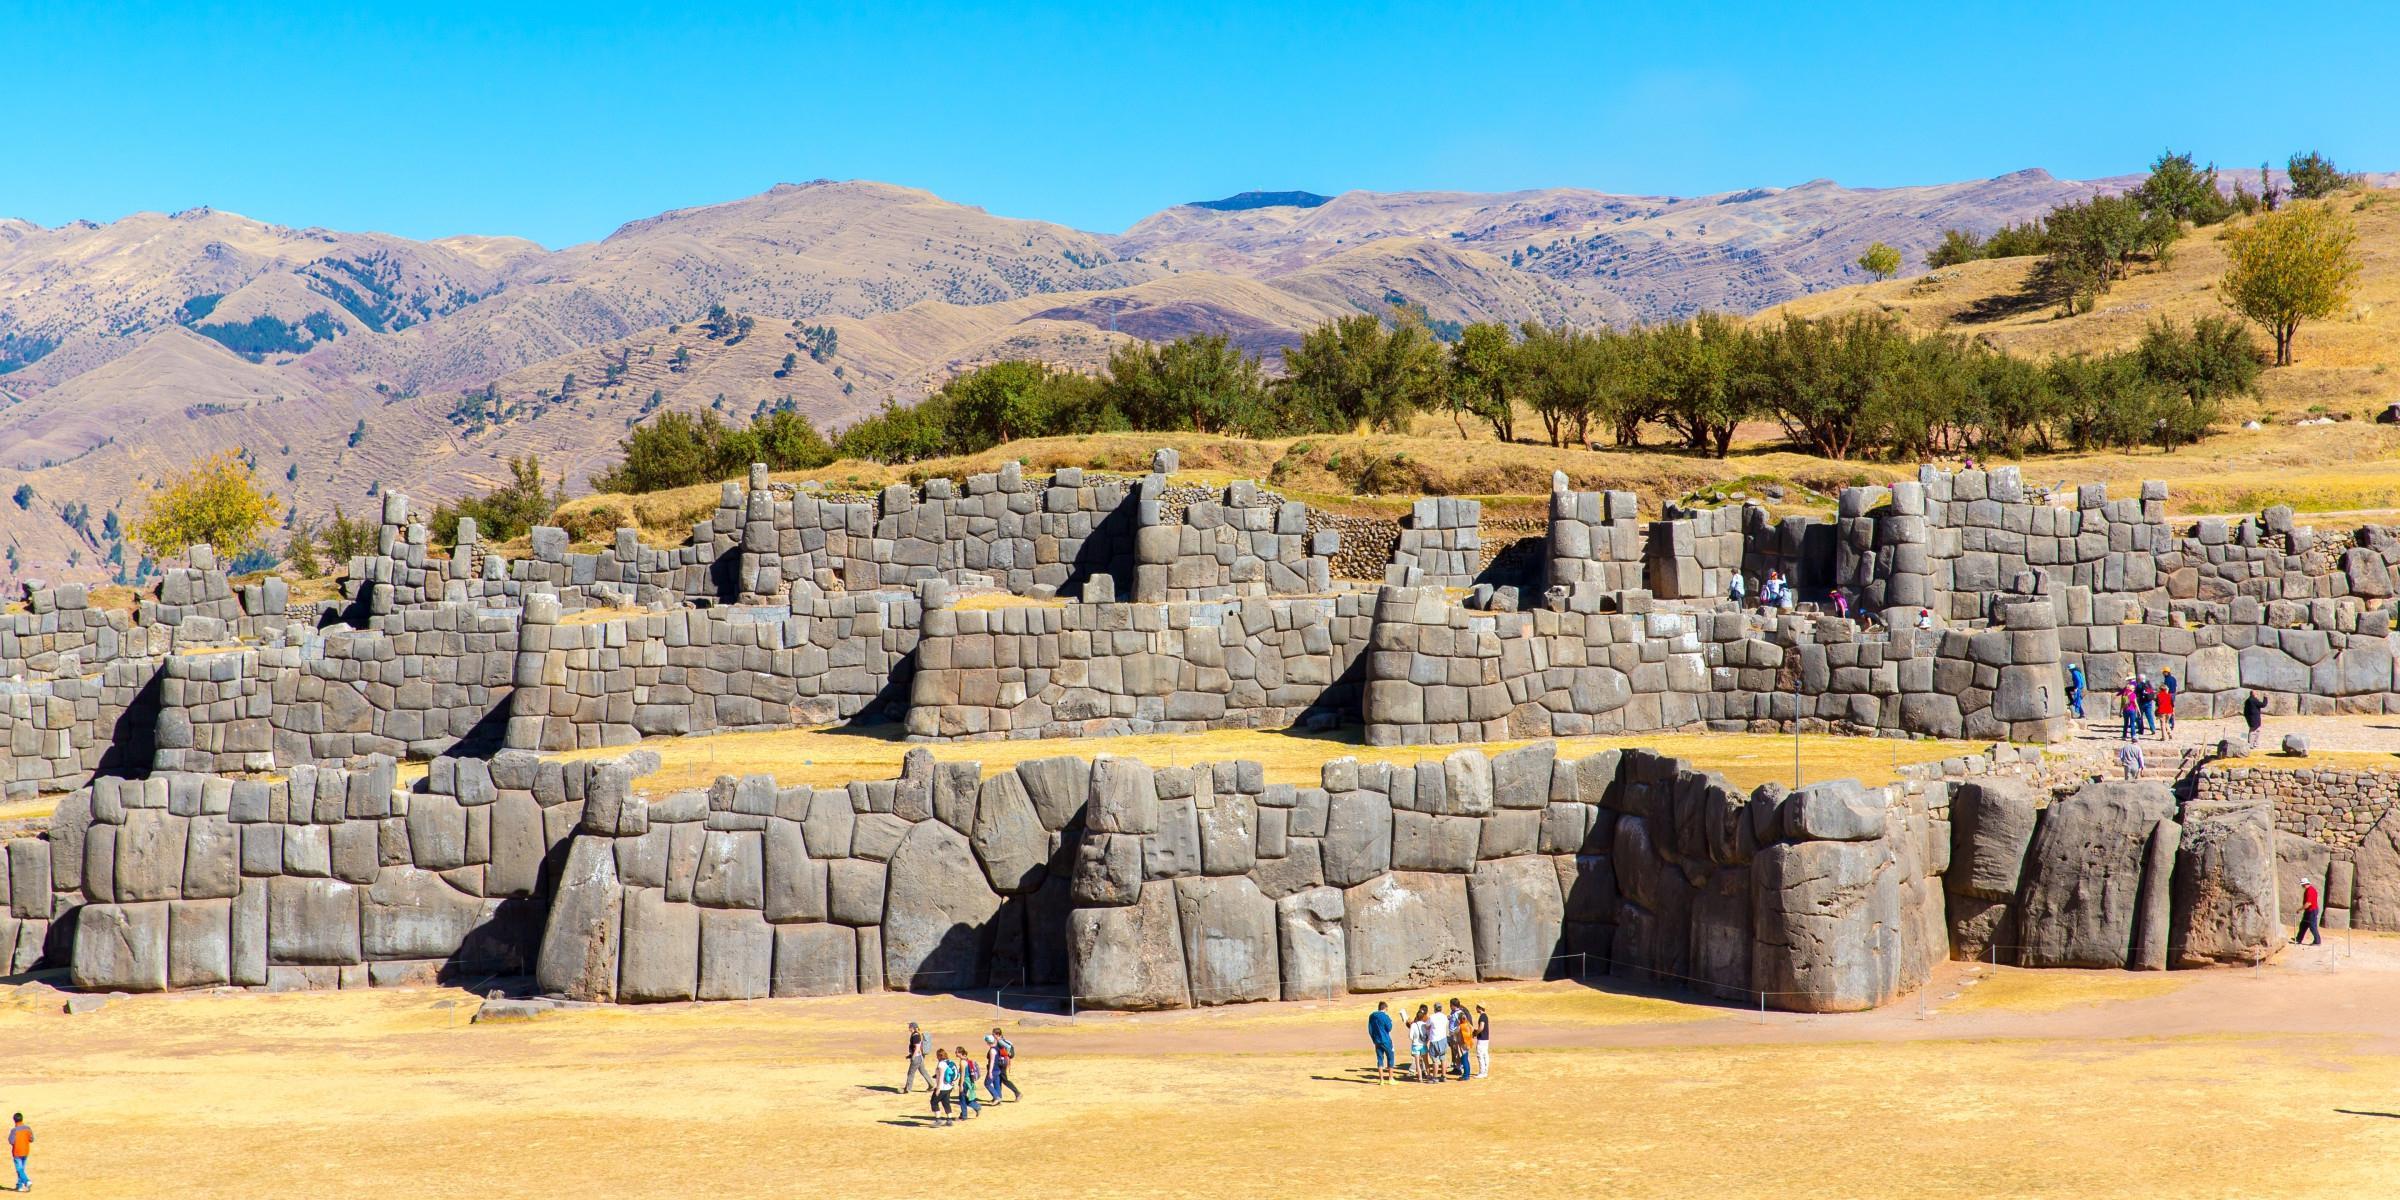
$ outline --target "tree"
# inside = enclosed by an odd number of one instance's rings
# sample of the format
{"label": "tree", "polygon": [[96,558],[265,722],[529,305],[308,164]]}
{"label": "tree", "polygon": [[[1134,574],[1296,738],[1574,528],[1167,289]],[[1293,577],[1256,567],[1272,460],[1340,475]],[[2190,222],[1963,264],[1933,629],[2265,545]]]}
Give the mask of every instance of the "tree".
{"label": "tree", "polygon": [[2230,235],[2227,249],[2229,264],[2218,291],[2235,310],[2266,328],[2274,341],[2274,366],[2292,364],[2292,340],[2301,322],[2331,317],[2348,306],[2361,267],[2355,250],[2356,231],[2348,219],[2322,203],[2292,206],[2260,217]]}
{"label": "tree", "polygon": [[1878,241],[1871,244],[1856,262],[1859,267],[1869,273],[1873,279],[1879,281],[1890,278],[1898,272],[1902,259],[1896,249],[1882,242]]}
{"label": "tree", "polygon": [[228,451],[206,457],[184,472],[167,476],[149,495],[133,524],[133,537],[151,557],[162,558],[184,552],[195,544],[208,544],[230,560],[262,545],[265,533],[274,526],[275,498],[259,487],[249,469],[234,452]]}
{"label": "tree", "polygon": [[1519,349],[1525,398],[1541,419],[1549,445],[1563,446],[1570,431],[1580,440],[1587,434],[1592,414],[1606,388],[1612,354],[1598,334],[1566,327],[1554,327],[1528,322],[1523,328],[1523,340]]}
{"label": "tree", "polygon": [[479,538],[498,542],[524,534],[535,526],[545,524],[565,498],[563,486],[545,492],[538,456],[508,459],[511,481],[480,497],[470,497],[437,506],[429,524],[436,541],[455,547],[461,519],[475,519]]}
{"label": "tree", "polygon": [[1938,269],[1953,266],[1986,257],[1984,242],[1969,231],[1953,228],[1943,230],[1940,241],[1927,257],[1928,268]]}
{"label": "tree", "polygon": [[313,522],[299,521],[294,524],[285,549],[285,557],[294,573],[303,578],[311,578],[323,573],[318,540]]}
{"label": "tree", "polygon": [[374,553],[377,549],[378,527],[364,518],[349,518],[338,504],[321,532],[323,545],[328,556],[335,561],[342,561]]}
{"label": "tree", "polygon": [[1506,326],[1488,321],[1466,325],[1450,348],[1450,372],[1453,412],[1462,411],[1489,423],[1498,441],[1514,442],[1515,399],[1523,374],[1516,341]]}
{"label": "tree", "polygon": [[1362,314],[1332,321],[1305,334],[1300,345],[1286,351],[1283,396],[1324,428],[1353,429],[1364,424],[1385,432],[1403,429],[1418,410],[1439,407],[1448,385],[1445,350],[1422,324],[1404,318],[1390,329],[1377,316]]}
{"label": "tree", "polygon": [[1756,394],[1744,377],[1754,371],[1755,354],[1740,324],[1720,314],[1704,311],[1687,324],[1671,324],[1649,331],[1647,348],[1656,366],[1656,390],[1662,402],[1661,414],[1666,423],[1683,434],[1688,447],[1726,458],[1736,426],[1750,415]]}
{"label": "tree", "polygon": [[1190,335],[1164,344],[1141,342],[1113,348],[1099,384],[1099,400],[1135,428],[1145,430],[1252,431],[1275,424],[1267,403],[1267,386],[1259,359],[1235,347],[1225,335]]}
{"label": "tree", "polygon": [[2150,174],[2134,194],[2146,212],[2162,215],[2173,221],[2205,226],[2222,221],[2231,213],[2232,207],[2220,189],[2217,172],[2213,164],[2204,169],[2198,168],[2189,153],[2163,152],[2152,164]]}
{"label": "tree", "polygon": [[2314,151],[2303,154],[2295,154],[2288,159],[2287,168],[2292,198],[2296,200],[2320,199],[2346,189],[2354,184],[2352,178],[2338,169],[2330,159]]}

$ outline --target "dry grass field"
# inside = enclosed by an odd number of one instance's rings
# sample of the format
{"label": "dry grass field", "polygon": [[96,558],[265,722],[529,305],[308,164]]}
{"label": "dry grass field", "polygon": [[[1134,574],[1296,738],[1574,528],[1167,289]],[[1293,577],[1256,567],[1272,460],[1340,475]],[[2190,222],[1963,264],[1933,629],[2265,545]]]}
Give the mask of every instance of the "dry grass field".
{"label": "dry grass field", "polygon": [[[718,776],[768,773],[784,785],[836,786],[852,780],[894,777],[906,752],[923,747],[939,761],[979,761],[988,775],[1032,759],[1063,755],[1119,755],[1166,767],[1247,759],[1263,763],[1269,782],[1314,785],[1323,763],[1339,757],[1406,763],[1442,758],[1456,746],[1365,747],[1353,735],[1239,730],[1097,738],[908,743],[892,725],[861,730],[825,729],[733,733],[704,737],[654,739],[639,746],[660,755],[661,767],[640,782],[654,792],[705,787]],[[1786,735],[1695,733],[1557,739],[1559,755],[1569,758],[1599,750],[1632,747],[1652,749],[1721,773],[1742,788],[1769,781],[1792,783],[1795,739]],[[1891,782],[1899,767],[1985,751],[1990,743],[1813,735],[1797,739],[1802,781],[1852,777],[1872,785]],[[582,759],[616,757],[632,746],[572,751],[555,757]],[[1481,743],[1487,754],[1526,743]]]}
{"label": "dry grass field", "polygon": [[[96,1197],[704,1195],[902,1197],[955,1193],[1076,1197],[1181,1196],[2320,1196],[2381,1194],[2400,1171],[2400,1055],[2387,1018],[2400,996],[2400,940],[2353,934],[2254,970],[2155,974],[1945,967],[1933,986],[1880,1013],[1814,1017],[1768,1014],[1573,982],[1446,989],[1492,1010],[1494,1075],[1476,1084],[1362,1086],[1364,999],[1148,1015],[1040,1016],[959,997],[877,997],[566,1011],[527,1022],[470,1024],[477,999],[458,990],[135,997],[71,1018],[40,985],[0,990],[0,1035],[12,1049],[0,1102],[26,1111],[39,1136],[32,1167],[43,1194]],[[1024,1099],[951,1129],[929,1126],[922,1095],[897,1096],[903,1023],[916,1019],[943,1045],[967,1044],[997,1023],[1018,1043]]]}

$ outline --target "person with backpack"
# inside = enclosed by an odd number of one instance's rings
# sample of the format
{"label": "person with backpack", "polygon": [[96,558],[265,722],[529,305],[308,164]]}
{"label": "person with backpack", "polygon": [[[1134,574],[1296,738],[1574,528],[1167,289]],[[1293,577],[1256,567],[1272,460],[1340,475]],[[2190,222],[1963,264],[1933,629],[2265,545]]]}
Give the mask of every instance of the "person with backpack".
{"label": "person with backpack", "polygon": [[1000,1028],[996,1027],[985,1038],[987,1049],[986,1084],[990,1101],[996,1104],[1001,1102],[1003,1090],[1020,1102],[1024,1097],[1010,1079],[1010,1070],[1013,1064],[1014,1050],[1013,1044],[1003,1034]]}
{"label": "person with backpack", "polygon": [[1488,1015],[1484,1007],[1479,1004],[1474,1009],[1475,1044],[1477,1059],[1477,1076],[1489,1076],[1490,1026]]}
{"label": "person with backpack", "polygon": [[902,1091],[903,1096],[910,1092],[915,1082],[922,1080],[927,1084],[929,1092],[937,1087],[934,1078],[928,1073],[925,1058],[928,1047],[928,1040],[917,1023],[912,1021],[908,1025],[907,1056],[908,1068]]}
{"label": "person with backpack", "polygon": [[2321,945],[2320,914],[2321,897],[2318,886],[2313,877],[2302,881],[2302,910],[2299,929],[2293,940],[2293,944],[2302,944],[2305,940],[2308,944]]}
{"label": "person with backpack", "polygon": [[959,1119],[963,1120],[971,1116],[979,1116],[982,1103],[977,1094],[978,1074],[977,1064],[965,1047],[961,1046],[954,1049],[954,1061],[958,1067],[957,1105]]}
{"label": "person with backpack", "polygon": [[1474,1079],[1475,1030],[1464,1005],[1453,998],[1451,1011],[1454,1055],[1459,1076],[1462,1081]]}
{"label": "person with backpack", "polygon": [[952,1094],[957,1080],[956,1064],[949,1060],[948,1051],[936,1049],[932,1073],[929,1106],[937,1126],[948,1126],[953,1123],[951,1115]]}
{"label": "person with backpack", "polygon": [[1411,1073],[1413,1079],[1419,1082],[1426,1082],[1427,1074],[1425,1068],[1429,1029],[1428,1009],[1421,1004],[1409,1026],[1412,1056]]}
{"label": "person with backpack", "polygon": [[2137,676],[2135,681],[2136,697],[2140,710],[2142,732],[2164,736],[2160,732],[2157,716],[2157,690],[2147,677]]}
{"label": "person with backpack", "polygon": [[2079,720],[2084,719],[2086,715],[2083,701],[2085,686],[2085,679],[2079,663],[2071,663],[2068,667],[2066,683],[2068,705],[2073,716]]}
{"label": "person with backpack", "polygon": [[2134,681],[2128,680],[2119,693],[2119,704],[2122,723],[2122,738],[2128,740],[2138,738],[2140,731],[2140,708],[2137,688]]}
{"label": "person with backpack", "polygon": [[31,1186],[28,1171],[28,1162],[33,1142],[33,1131],[25,1124],[22,1112],[12,1115],[12,1125],[8,1137],[9,1152],[14,1164],[17,1180],[15,1190],[22,1192],[29,1191]]}
{"label": "person with backpack", "polygon": [[1393,1039],[1393,1019],[1388,1009],[1388,1002],[1379,1001],[1376,1009],[1368,1018],[1368,1031],[1375,1054],[1375,1069],[1379,1085],[1388,1086],[1393,1083],[1392,1075],[1396,1064]]}

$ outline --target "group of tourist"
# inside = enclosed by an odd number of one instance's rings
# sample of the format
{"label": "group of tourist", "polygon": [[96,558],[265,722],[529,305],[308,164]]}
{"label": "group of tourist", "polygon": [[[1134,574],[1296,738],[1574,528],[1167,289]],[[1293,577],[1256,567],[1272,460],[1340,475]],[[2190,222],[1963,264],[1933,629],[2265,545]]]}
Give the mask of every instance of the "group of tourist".
{"label": "group of tourist", "polygon": [[[1437,1084],[1454,1077],[1464,1082],[1489,1076],[1490,1019],[1482,1004],[1470,1009],[1454,996],[1447,1004],[1420,1005],[1405,1029],[1411,1055],[1407,1080]],[[1378,1085],[1387,1086],[1398,1082],[1396,1021],[1388,1002],[1380,1002],[1368,1019],[1368,1031],[1376,1059],[1374,1071]]]}
{"label": "group of tourist", "polygon": [[[929,1108],[935,1127],[947,1127],[958,1121],[980,1116],[984,1103],[1000,1104],[1003,1094],[1020,1101],[1024,1098],[1009,1076],[1016,1048],[997,1026],[982,1038],[983,1050],[980,1060],[964,1046],[945,1049],[931,1046],[931,1040],[914,1021],[908,1024],[907,1071],[901,1093],[909,1094],[917,1082],[923,1081],[929,1089]],[[979,1085],[987,1095],[978,1097]]]}
{"label": "group of tourist", "polygon": [[[1762,614],[1772,615],[1793,610],[1796,599],[1794,591],[1788,579],[1778,570],[1770,570],[1760,589],[1757,602]],[[1746,606],[1749,590],[1748,579],[1737,571],[1733,576],[1728,589],[1728,599],[1738,608]]]}

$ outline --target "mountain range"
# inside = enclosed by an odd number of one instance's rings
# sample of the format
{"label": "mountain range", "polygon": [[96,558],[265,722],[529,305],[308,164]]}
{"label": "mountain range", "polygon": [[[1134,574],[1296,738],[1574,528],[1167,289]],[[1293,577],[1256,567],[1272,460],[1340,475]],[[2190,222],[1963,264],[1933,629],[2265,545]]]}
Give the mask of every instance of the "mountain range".
{"label": "mountain range", "polygon": [[1419,305],[1437,330],[1477,320],[1626,324],[1713,309],[1748,312],[1865,278],[1854,262],[1870,242],[1889,242],[1914,264],[1948,226],[1986,231],[2134,181],[2069,181],[2032,169],[1982,181],[1862,190],[1825,181],[1696,197],[1628,196],[1565,188],[1510,193],[1264,191],[1170,207],[1113,236],[994,215],[904,186],[823,180],[633,221],[600,241],[553,251],[512,237],[411,238],[274,225],[207,208],[45,227],[0,218],[0,582],[106,578],[136,554],[109,534],[157,478],[205,453],[236,449],[297,515],[369,511],[382,488],[431,499],[484,490],[505,479],[507,458],[530,453],[577,491],[632,425],[662,410],[715,410],[737,421],[788,403],[827,430],[924,393],[961,368],[1013,356],[1090,369],[1120,342],[1219,332],[1272,361],[1307,328],[1345,314]]}

